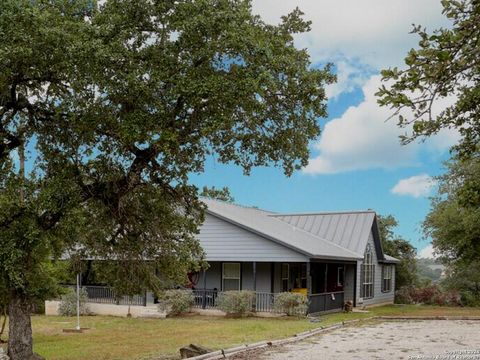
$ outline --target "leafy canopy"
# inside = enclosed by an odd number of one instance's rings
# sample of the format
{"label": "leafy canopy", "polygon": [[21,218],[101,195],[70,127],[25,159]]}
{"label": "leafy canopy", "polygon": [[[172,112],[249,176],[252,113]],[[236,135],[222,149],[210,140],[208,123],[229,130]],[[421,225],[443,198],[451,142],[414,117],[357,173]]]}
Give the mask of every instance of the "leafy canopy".
{"label": "leafy canopy", "polygon": [[396,264],[395,275],[395,287],[399,289],[404,286],[414,285],[417,281],[417,276],[416,249],[406,240],[395,234],[394,228],[398,226],[398,222],[393,215],[384,216],[378,215],[378,223],[380,236],[384,253],[394,257],[400,260],[400,263]]}
{"label": "leafy canopy", "polygon": [[[187,271],[200,267],[203,253],[194,236],[203,218],[203,207],[198,198],[197,189],[189,183],[188,174],[202,172],[206,157],[214,154],[220,162],[237,164],[248,174],[253,166],[280,166],[287,176],[308,162],[308,142],[320,134],[317,118],[327,116],[324,85],[335,81],[329,69],[311,69],[307,51],[294,48],[292,35],[310,29],[298,9],[285,16],[278,26],[269,25],[251,13],[251,2],[244,0],[210,0],[188,1],[111,0],[98,5],[92,1],[5,0],[0,10],[0,34],[3,43],[0,49],[0,253],[1,282],[15,293],[27,297],[49,297],[54,291],[55,280],[47,264],[54,258],[66,255],[79,259],[112,259],[108,271],[132,282],[132,289],[138,290],[139,280],[152,289],[159,285],[156,277],[145,277],[143,266],[156,269],[172,282],[183,282]],[[19,170],[16,153],[24,147],[28,148],[25,177]]]}
{"label": "leafy canopy", "polygon": [[[405,60],[406,68],[402,70],[397,68],[382,71],[383,79],[394,83],[390,86],[383,86],[378,92],[379,104],[390,107],[395,110],[394,116],[398,117],[398,125],[402,127],[413,125],[413,133],[402,138],[407,143],[417,138],[432,135],[444,128],[456,128],[462,137],[457,149],[464,157],[475,151],[480,141],[480,68],[479,64],[480,48],[478,41],[480,34],[480,2],[476,0],[442,0],[443,13],[451,22],[451,28],[442,28],[430,33],[420,26],[414,26],[413,33],[420,35],[419,48],[410,50]],[[453,104],[438,113],[433,112],[436,101],[445,101],[447,97],[454,98]]]}

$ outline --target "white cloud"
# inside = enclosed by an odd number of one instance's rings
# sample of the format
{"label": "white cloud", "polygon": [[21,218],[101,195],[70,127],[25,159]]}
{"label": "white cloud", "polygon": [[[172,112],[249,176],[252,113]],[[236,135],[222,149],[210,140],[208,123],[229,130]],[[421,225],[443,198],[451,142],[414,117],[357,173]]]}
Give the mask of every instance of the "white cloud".
{"label": "white cloud", "polygon": [[450,25],[443,14],[440,0],[362,0],[338,0],[334,1],[318,0],[253,0],[253,12],[258,14],[268,23],[278,23],[282,15],[286,15],[297,7],[305,13],[304,18],[312,22],[311,32],[295,35],[295,45],[300,48],[307,48],[312,60],[313,64],[321,64],[332,61],[335,65],[338,79],[337,83],[327,87],[328,98],[335,98],[342,93],[349,92],[364,85],[371,74],[385,68],[403,65],[403,61],[409,49],[417,45],[420,37],[409,33],[412,29],[412,24],[420,24],[430,30]]}
{"label": "white cloud", "polygon": [[421,174],[400,180],[391,190],[392,194],[412,196],[416,198],[428,196],[436,185],[436,181],[427,174]]}
{"label": "white cloud", "polygon": [[378,68],[399,65],[409,49],[418,42],[418,37],[414,35],[408,35],[412,28],[412,23],[420,24],[430,29],[448,25],[447,21],[441,13],[441,4],[439,0],[424,0],[420,1],[412,0],[338,0],[334,1],[318,0],[253,0],[253,11],[261,15],[264,20],[270,23],[278,23],[281,16],[286,14],[298,6],[305,14],[306,19],[312,21],[311,31],[305,34],[301,34],[296,37],[296,44],[300,47],[308,49],[315,63],[335,58],[341,55],[351,59],[361,59],[363,63]]}
{"label": "white cloud", "polygon": [[417,253],[417,258],[435,258],[434,253],[433,246],[434,245],[430,244],[428,245]]}
{"label": "white cloud", "polygon": [[[387,120],[393,111],[378,105],[375,93],[381,85],[381,77],[377,75],[371,77],[363,87],[364,101],[357,106],[349,107],[342,116],[326,123],[319,141],[313,147],[320,153],[311,159],[304,172],[310,174],[331,174],[348,171],[362,170],[376,168],[391,169],[406,166],[412,166],[419,165],[418,156],[421,148],[435,154],[439,154],[450,148],[458,139],[458,133],[454,130],[445,130],[421,143],[417,142],[404,146],[400,144],[399,135],[411,132],[410,128],[402,129],[397,126],[395,119]],[[453,98],[439,100],[435,105],[434,113],[437,113],[453,102]]]}

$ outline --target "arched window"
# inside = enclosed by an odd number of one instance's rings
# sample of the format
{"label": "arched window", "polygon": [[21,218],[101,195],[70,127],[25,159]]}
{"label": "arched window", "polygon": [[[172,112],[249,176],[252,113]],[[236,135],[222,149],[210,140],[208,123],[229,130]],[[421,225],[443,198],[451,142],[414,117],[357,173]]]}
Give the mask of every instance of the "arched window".
{"label": "arched window", "polygon": [[375,271],[373,260],[373,252],[371,248],[370,244],[368,244],[366,249],[362,266],[362,281],[361,296],[365,299],[372,298],[374,294],[374,269]]}

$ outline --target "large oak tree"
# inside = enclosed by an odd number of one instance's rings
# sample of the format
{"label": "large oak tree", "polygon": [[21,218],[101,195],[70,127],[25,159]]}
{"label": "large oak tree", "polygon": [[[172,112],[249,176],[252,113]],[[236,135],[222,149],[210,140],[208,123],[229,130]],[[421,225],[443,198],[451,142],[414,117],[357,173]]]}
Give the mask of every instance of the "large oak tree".
{"label": "large oak tree", "polygon": [[319,135],[318,117],[326,117],[325,85],[335,80],[329,69],[312,69],[307,52],[294,47],[293,34],[309,30],[298,9],[283,18],[279,25],[268,25],[252,13],[250,1],[242,0],[129,0],[111,0],[100,4],[87,0],[4,0],[0,9],[0,245],[0,289],[5,289],[9,306],[9,354],[12,360],[33,358],[29,304],[35,299],[46,299],[57,293],[50,263],[60,257],[113,259],[124,281],[154,288],[161,285],[151,270],[160,270],[163,281],[182,282],[188,270],[198,267],[203,254],[194,236],[203,218],[203,206],[197,195],[197,188],[189,184],[189,174],[202,172],[206,157],[215,156],[219,162],[240,165],[247,175],[254,166],[280,166],[287,176],[308,162],[308,142]]}

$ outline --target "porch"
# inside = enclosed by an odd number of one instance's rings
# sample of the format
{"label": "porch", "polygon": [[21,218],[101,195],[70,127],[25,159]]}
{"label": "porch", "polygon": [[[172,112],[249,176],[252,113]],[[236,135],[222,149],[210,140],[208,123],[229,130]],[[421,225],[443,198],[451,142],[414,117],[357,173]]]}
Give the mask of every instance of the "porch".
{"label": "porch", "polygon": [[344,262],[322,262],[313,260],[309,262],[209,262],[210,266],[208,270],[192,277],[192,285],[195,296],[195,307],[205,309],[215,309],[217,296],[223,291],[236,290],[247,290],[254,291],[256,295],[255,303],[251,305],[253,310],[259,312],[275,312],[275,295],[282,292],[295,292],[305,294],[309,300],[308,313],[338,311],[342,309],[345,301],[354,299],[356,271],[356,264]]}

